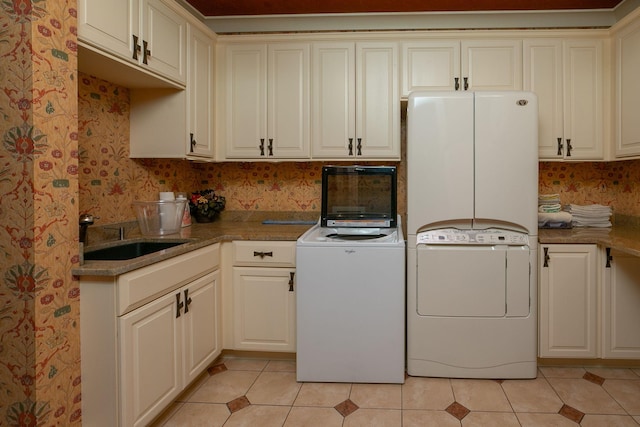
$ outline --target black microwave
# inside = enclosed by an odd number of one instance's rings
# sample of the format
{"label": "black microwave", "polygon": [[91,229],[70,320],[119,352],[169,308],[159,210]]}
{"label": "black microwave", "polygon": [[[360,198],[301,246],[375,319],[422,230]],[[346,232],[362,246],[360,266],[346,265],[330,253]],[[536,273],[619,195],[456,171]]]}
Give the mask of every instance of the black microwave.
{"label": "black microwave", "polygon": [[397,227],[397,170],[395,166],[323,166],[322,174],[321,227],[347,227],[392,228]]}

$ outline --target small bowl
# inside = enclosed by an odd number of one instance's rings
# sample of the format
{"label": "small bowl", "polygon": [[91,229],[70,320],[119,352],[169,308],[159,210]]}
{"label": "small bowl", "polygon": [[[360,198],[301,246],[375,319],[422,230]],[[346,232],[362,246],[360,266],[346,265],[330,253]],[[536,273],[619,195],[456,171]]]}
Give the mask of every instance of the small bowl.
{"label": "small bowl", "polygon": [[185,200],[176,200],[172,201],[136,201],[132,202],[136,215],[140,230],[143,235],[164,235],[178,233],[181,228],[183,215],[187,201]]}

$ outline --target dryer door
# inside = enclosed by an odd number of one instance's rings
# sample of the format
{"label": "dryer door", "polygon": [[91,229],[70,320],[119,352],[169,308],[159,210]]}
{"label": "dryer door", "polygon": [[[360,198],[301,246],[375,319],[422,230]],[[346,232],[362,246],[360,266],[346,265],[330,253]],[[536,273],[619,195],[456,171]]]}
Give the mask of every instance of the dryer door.
{"label": "dryer door", "polygon": [[506,313],[507,275],[506,267],[508,246],[422,245],[417,245],[417,314],[423,316],[456,317],[504,317]]}

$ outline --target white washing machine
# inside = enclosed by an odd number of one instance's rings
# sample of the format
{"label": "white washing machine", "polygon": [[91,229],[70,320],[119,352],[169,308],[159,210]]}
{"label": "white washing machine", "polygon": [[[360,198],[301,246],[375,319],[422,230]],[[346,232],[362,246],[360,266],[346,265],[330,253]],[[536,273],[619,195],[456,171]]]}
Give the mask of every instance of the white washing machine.
{"label": "white washing machine", "polygon": [[403,383],[405,375],[405,243],[398,217],[397,228],[339,228],[314,226],[298,239],[296,252],[297,290],[297,381],[376,383]]}

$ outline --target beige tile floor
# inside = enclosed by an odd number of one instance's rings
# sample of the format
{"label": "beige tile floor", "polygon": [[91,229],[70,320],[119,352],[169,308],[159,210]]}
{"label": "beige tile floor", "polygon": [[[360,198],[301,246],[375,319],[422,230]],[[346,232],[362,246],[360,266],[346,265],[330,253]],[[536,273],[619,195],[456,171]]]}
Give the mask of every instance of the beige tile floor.
{"label": "beige tile floor", "polygon": [[428,426],[446,427],[554,426],[623,427],[640,425],[640,369],[563,367],[539,367],[538,378],[531,380],[484,380],[407,377],[405,384],[296,383],[294,361],[227,358],[218,362],[182,395],[152,426],[159,427],[223,426],[228,427],[245,426],[256,427],[285,426],[325,427]]}

